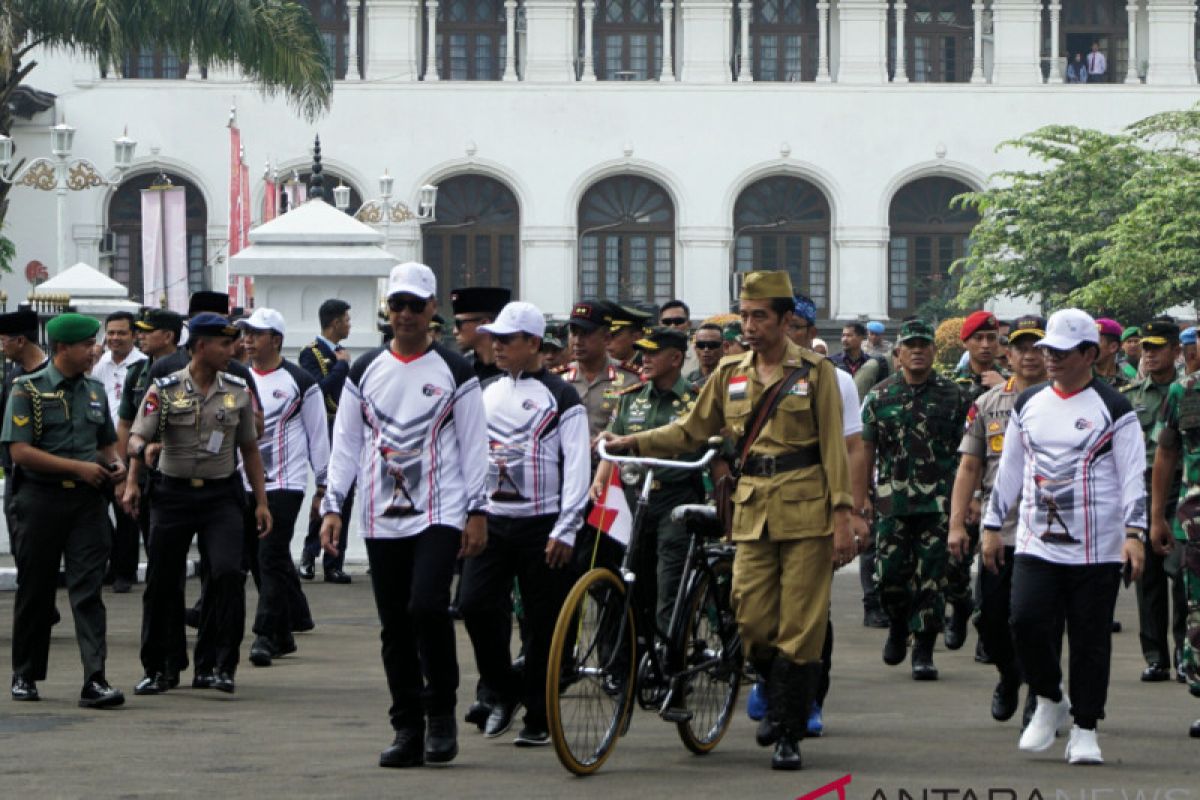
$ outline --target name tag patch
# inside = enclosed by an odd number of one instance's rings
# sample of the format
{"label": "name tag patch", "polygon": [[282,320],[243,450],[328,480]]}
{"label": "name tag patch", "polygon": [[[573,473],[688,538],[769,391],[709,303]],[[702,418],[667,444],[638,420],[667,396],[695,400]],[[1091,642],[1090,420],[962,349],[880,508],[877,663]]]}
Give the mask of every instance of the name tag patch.
{"label": "name tag patch", "polygon": [[728,387],[729,397],[730,401],[747,399],[748,378],[744,376],[735,376],[730,381]]}

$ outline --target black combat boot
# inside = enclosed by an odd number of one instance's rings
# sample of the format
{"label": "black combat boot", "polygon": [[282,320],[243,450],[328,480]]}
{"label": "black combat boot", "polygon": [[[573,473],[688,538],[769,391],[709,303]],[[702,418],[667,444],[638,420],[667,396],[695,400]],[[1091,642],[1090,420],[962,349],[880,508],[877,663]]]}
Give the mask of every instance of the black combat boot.
{"label": "black combat boot", "polygon": [[970,603],[960,602],[952,605],[952,614],[947,622],[944,638],[944,644],[948,650],[958,650],[963,646],[966,640],[968,624],[972,611]]}
{"label": "black combat boot", "polygon": [[796,664],[783,657],[778,657],[773,668],[771,684],[778,687],[771,696],[771,709],[777,722],[779,733],[771,763],[772,769],[793,771],[801,769],[802,764],[799,743],[804,737],[807,726],[808,715],[820,676],[821,664]]}
{"label": "black combat boot", "polygon": [[893,620],[890,625],[888,636],[883,647],[883,659],[884,663],[892,666],[900,664],[905,658],[907,654],[908,628],[906,620]]}
{"label": "black combat boot", "polygon": [[767,747],[776,743],[779,737],[779,731],[777,723],[772,714],[770,708],[772,701],[771,687],[772,675],[776,658],[775,652],[772,648],[769,655],[756,655],[751,662],[764,687],[763,694],[767,701],[768,708],[766,713],[759,722],[755,734],[756,743],[760,746]]}
{"label": "black combat boot", "polygon": [[922,633],[916,635],[912,655],[912,676],[914,680],[923,681],[938,680],[938,671],[933,662],[933,651],[937,633]]}

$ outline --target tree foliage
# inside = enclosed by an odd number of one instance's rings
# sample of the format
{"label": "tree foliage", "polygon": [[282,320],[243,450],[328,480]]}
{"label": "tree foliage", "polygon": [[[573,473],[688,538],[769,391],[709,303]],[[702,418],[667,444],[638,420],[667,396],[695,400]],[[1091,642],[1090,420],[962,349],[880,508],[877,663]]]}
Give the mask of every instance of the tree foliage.
{"label": "tree foliage", "polygon": [[1115,134],[1070,126],[1049,126],[1000,146],[1021,149],[1045,165],[1042,169],[996,172],[990,188],[955,199],[978,209],[981,220],[974,230],[972,251],[953,268],[963,273],[957,303],[972,308],[1003,294],[1039,298],[1048,310],[1066,306],[1080,306],[1099,316],[1141,321],[1170,307],[1195,300],[1200,284],[1200,107],[1148,117]]}

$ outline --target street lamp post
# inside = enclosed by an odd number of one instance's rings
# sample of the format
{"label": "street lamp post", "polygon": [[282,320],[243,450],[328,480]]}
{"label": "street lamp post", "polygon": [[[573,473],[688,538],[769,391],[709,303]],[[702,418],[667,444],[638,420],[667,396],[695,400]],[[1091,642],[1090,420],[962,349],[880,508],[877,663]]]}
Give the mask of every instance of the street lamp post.
{"label": "street lamp post", "polygon": [[114,171],[111,177],[104,176],[96,165],[86,158],[70,159],[76,129],[62,122],[50,127],[52,158],[41,157],[34,160],[13,174],[5,174],[12,163],[14,142],[9,136],[0,134],[0,180],[11,185],[22,185],[45,191],[54,191],[57,196],[56,220],[57,224],[57,272],[67,267],[66,214],[66,199],[68,190],[81,191],[97,187],[117,186],[131,167],[137,142],[124,134],[114,140]]}
{"label": "street lamp post", "polygon": [[[394,178],[386,171],[379,179],[379,197],[371,200],[365,201],[354,215],[355,219],[370,225],[382,225],[384,229],[384,245],[386,250],[390,237],[390,227],[392,223],[400,224],[414,220],[419,226],[435,221],[436,202],[438,187],[430,184],[423,185],[418,194],[416,214],[403,201],[393,201]],[[335,207],[344,212],[348,210],[350,198],[350,189],[342,184],[333,189]]]}

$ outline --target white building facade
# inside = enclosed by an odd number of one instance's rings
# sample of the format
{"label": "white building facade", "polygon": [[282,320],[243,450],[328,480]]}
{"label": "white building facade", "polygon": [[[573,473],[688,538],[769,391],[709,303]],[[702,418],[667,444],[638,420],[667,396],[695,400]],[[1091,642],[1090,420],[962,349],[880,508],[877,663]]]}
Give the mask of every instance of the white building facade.
{"label": "white building facade", "polygon": [[[119,188],[69,193],[67,262],[90,262],[141,294],[139,192],[163,173],[189,190],[188,222],[192,288],[224,282],[229,212],[229,107],[235,104],[247,160],[254,175],[269,161],[283,176],[307,172],[314,133],[321,136],[327,188],[343,180],[360,203],[377,195],[377,176],[389,171],[398,197],[414,207],[419,186],[440,185],[435,223],[390,225],[385,247],[401,259],[421,259],[436,269],[442,287],[505,284],[549,313],[565,314],[575,299],[598,296],[634,303],[683,298],[697,318],[727,310],[741,270],[785,267],[830,320],[902,318],[947,289],[946,267],[963,253],[974,216],[948,203],[955,194],[983,187],[994,171],[1031,166],[1020,153],[996,145],[1047,124],[1077,124],[1115,132],[1140,117],[1197,103],[1197,9],[1195,0],[911,0],[309,0],[338,67],[331,112],[313,124],[298,118],[281,99],[268,100],[233,71],[203,71],[156,51],[134,54],[117,74],[101,74],[93,61],[44,52],[28,82],[58,95],[56,108],[16,127],[17,157],[49,155],[47,128],[56,115],[77,128],[75,152],[106,166],[112,139],[126,129],[139,143],[135,165]],[[14,272],[2,282],[10,296],[24,297],[27,261],[55,261],[55,195],[15,186],[5,232],[18,246]],[[1086,85],[1065,82],[1069,54],[1079,53],[1094,66],[1093,42],[1106,64]],[[253,219],[261,218],[263,183],[252,189]]]}

